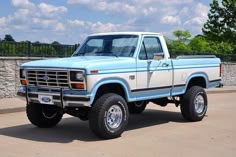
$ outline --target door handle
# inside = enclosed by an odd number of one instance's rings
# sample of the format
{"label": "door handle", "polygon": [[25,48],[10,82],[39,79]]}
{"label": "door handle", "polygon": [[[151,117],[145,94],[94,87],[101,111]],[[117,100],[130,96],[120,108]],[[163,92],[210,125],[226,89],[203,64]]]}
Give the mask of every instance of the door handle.
{"label": "door handle", "polygon": [[164,63],[163,62],[162,67],[168,67],[170,65],[168,63]]}

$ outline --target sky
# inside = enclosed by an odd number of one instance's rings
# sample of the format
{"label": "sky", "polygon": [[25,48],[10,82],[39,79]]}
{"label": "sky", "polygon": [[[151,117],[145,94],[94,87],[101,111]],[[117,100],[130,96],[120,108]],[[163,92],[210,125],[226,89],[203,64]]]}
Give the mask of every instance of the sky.
{"label": "sky", "polygon": [[86,36],[93,33],[129,31],[140,31],[159,32],[173,39],[172,32],[177,29],[182,29],[190,31],[192,35],[201,34],[201,29],[204,23],[206,22],[211,0],[1,0],[0,5],[0,38],[3,39],[6,34],[11,34],[16,41],[23,41],[28,40],[33,42],[38,41],[48,43],[55,41],[58,41],[63,44],[72,44],[81,43]]}

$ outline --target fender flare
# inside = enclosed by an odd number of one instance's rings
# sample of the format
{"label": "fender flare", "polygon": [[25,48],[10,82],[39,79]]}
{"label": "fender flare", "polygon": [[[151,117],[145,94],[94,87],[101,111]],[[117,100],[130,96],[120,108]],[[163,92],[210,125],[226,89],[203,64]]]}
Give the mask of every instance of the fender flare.
{"label": "fender flare", "polygon": [[204,72],[195,72],[197,73],[192,73],[186,80],[186,82],[184,92],[185,93],[189,84],[189,83],[193,78],[200,77],[204,78],[206,85],[206,87],[207,89],[209,80],[208,75]]}
{"label": "fender flare", "polygon": [[128,83],[124,79],[115,77],[108,77],[110,78],[106,78],[102,79],[96,83],[96,84],[92,89],[90,95],[91,96],[90,99],[90,104],[92,105],[93,102],[95,98],[97,92],[100,86],[101,87],[102,85],[115,83],[121,85],[125,93],[126,99],[129,100],[130,96],[130,87]]}

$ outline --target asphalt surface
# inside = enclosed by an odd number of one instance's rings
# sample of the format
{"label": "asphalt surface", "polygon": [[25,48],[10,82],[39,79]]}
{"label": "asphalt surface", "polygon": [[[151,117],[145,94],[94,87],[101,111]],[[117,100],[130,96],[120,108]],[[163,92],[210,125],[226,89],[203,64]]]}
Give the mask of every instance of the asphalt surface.
{"label": "asphalt surface", "polygon": [[194,123],[185,121],[182,117],[179,109],[172,105],[163,108],[149,103],[148,107],[141,115],[131,115],[127,130],[123,133],[121,137],[113,140],[102,140],[93,135],[89,128],[88,122],[81,121],[77,118],[65,116],[58,126],[48,129],[39,129],[29,123],[24,112],[11,113],[7,114],[0,114],[0,148],[2,157],[55,157],[79,157],[120,157],[124,156],[131,157],[155,157],[159,156],[172,157],[200,157],[236,157],[236,127],[235,123],[236,115],[236,103],[235,101],[236,93],[219,93],[217,94],[208,94],[209,105],[207,114],[203,121]]}

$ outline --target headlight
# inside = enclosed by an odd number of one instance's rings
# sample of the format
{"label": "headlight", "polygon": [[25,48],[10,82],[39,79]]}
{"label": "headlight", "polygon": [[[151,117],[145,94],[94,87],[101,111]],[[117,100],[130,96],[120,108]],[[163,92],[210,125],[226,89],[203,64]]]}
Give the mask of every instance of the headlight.
{"label": "headlight", "polygon": [[26,70],[22,69],[20,69],[20,78],[25,78],[26,76]]}
{"label": "headlight", "polygon": [[70,80],[72,81],[76,81],[83,82],[85,78],[85,72],[83,71],[71,71],[70,74]]}
{"label": "headlight", "polygon": [[84,80],[84,74],[82,73],[76,73],[76,79],[82,81]]}

